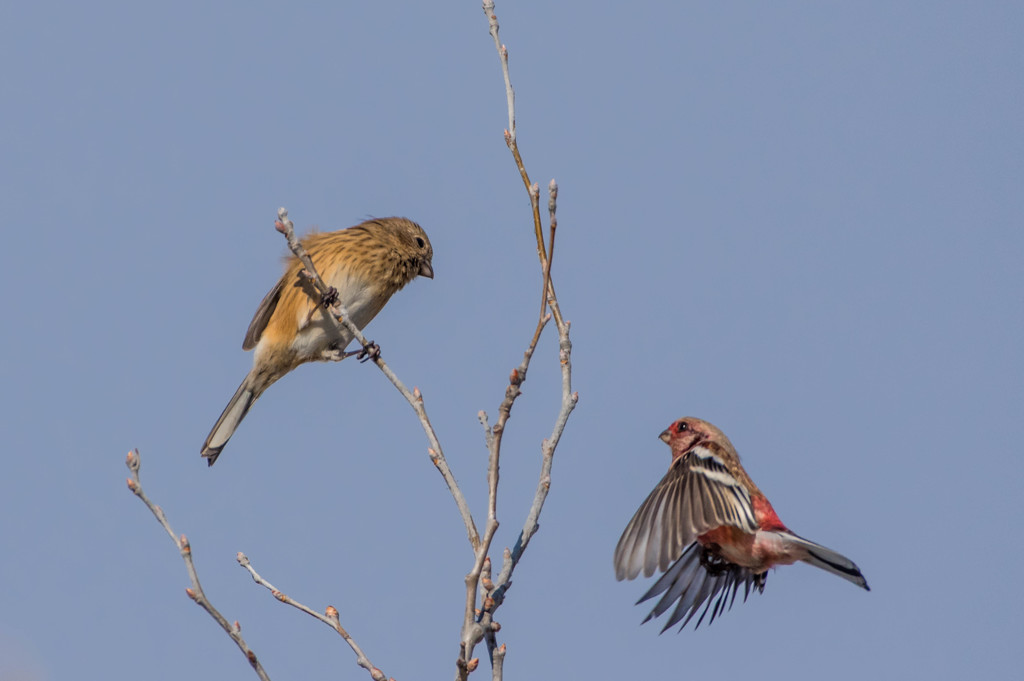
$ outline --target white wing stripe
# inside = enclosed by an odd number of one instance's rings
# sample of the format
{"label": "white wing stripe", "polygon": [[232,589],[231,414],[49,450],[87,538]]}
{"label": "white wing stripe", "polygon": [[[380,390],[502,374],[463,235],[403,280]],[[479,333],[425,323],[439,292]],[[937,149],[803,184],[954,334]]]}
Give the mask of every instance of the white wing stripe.
{"label": "white wing stripe", "polygon": [[711,481],[725,486],[742,488],[734,477],[727,472],[719,470],[715,470],[695,467],[693,470],[694,473],[698,473]]}

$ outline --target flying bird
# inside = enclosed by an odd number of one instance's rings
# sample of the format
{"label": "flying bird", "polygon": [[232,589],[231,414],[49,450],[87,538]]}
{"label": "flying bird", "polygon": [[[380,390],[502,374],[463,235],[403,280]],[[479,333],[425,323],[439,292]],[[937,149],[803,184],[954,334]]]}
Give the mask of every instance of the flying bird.
{"label": "flying bird", "polygon": [[[223,411],[203,445],[201,453],[211,467],[253,404],[268,387],[301,364],[313,361],[339,361],[349,355],[345,351],[353,337],[343,326],[338,333],[325,316],[327,312],[320,303],[320,295],[312,283],[300,274],[305,269],[297,257],[287,259],[286,272],[260,303],[243,340],[243,350],[255,349],[252,367]],[[356,327],[362,329],[378,314],[394,293],[418,276],[433,278],[432,247],[426,234],[418,224],[400,216],[369,220],[349,228],[331,232],[310,234],[301,240],[323,280],[337,291],[337,302],[345,308]]]}
{"label": "flying bird", "polygon": [[663,595],[643,622],[658,617],[676,605],[662,632],[681,621],[681,631],[704,604],[696,628],[710,611],[710,623],[732,605],[742,585],[745,601],[752,588],[763,593],[768,568],[802,561],[842,577],[867,590],[871,590],[857,565],[841,554],[797,535],[783,524],[770,503],[743,468],[735,448],[722,431],[706,421],[687,416],[676,421],[658,436],[671,447],[672,459],[669,470],[633,516],[619,540],[613,557],[617,580],[636,578],[642,572],[647,578],[657,571],[665,572],[637,603]]}

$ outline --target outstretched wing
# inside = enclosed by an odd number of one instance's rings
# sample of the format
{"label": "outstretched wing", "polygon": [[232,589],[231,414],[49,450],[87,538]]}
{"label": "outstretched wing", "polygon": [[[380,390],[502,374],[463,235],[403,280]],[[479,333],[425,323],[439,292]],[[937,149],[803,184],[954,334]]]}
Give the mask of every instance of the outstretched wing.
{"label": "outstretched wing", "polygon": [[711,613],[709,624],[733,605],[740,586],[744,587],[744,602],[749,595],[752,586],[759,592],[763,592],[766,573],[755,574],[749,569],[709,556],[702,558],[705,548],[693,542],[683,554],[641,598],[638,604],[665,592],[643,622],[663,615],[678,600],[677,605],[661,631],[665,631],[683,619],[680,630],[685,627],[706,601],[705,606],[695,626],[699,627],[707,614]]}
{"label": "outstretched wing", "polygon": [[665,571],[699,535],[720,526],[733,526],[750,533],[756,532],[758,527],[748,490],[730,473],[714,442],[696,446],[673,462],[668,472],[638,509],[622,534],[615,550],[614,562],[617,579],[634,579],[642,570],[645,576],[651,576],[656,570]]}

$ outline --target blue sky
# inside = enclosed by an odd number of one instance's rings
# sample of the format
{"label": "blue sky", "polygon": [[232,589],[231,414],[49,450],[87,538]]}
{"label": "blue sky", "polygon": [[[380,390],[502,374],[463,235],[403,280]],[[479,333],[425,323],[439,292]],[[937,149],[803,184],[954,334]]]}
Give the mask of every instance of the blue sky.
{"label": "blue sky", "polygon": [[[608,5],[531,2],[497,4],[517,94],[520,147],[535,180],[560,182],[559,237],[554,273],[563,310],[573,324],[575,386],[581,398],[556,455],[552,493],[499,617],[507,678],[615,678],[727,675],[767,678],[1007,678],[1017,667],[1021,600],[1014,580],[1024,552],[1015,524],[1022,514],[1020,444],[1024,435],[1024,177],[1022,8],[1016,3],[653,3]],[[413,281],[367,329],[399,376],[422,389],[452,467],[478,517],[485,512],[485,451],[476,413],[496,408],[533,329],[539,285],[527,200],[502,139],[506,109],[498,62],[479,3],[324,3],[9,4],[2,10],[0,184],[7,238],[0,257],[8,323],[0,337],[0,438],[6,451],[0,485],[0,680],[254,678],[230,640],[182,593],[188,579],[171,543],[125,485],[124,455],[139,446],[144,486],[191,541],[206,592],[256,649],[272,678],[367,678],[341,640],[321,624],[272,600],[233,560],[243,550],[268,580],[314,608],[332,605],[374,663],[398,679],[453,674],[469,549],[453,503],[426,456],[426,441],[408,406],[375,368],[353,362],[302,367],[261,397],[213,470],[200,461],[198,447],[252,361],[239,347],[250,317],[279,274],[284,241],[272,228],[277,206],[288,206],[298,230],[343,228],[370,216],[405,215],[420,222],[433,240],[435,279]],[[873,587],[870,594],[803,564],[771,573],[766,590],[705,629],[660,635],[634,603],[648,584],[615,582],[610,557],[620,532],[670,460],[657,433],[683,414],[704,417],[724,429],[788,526],[855,559]],[[497,544],[511,545],[525,517],[557,405],[557,347],[549,335],[537,355],[505,438]]]}

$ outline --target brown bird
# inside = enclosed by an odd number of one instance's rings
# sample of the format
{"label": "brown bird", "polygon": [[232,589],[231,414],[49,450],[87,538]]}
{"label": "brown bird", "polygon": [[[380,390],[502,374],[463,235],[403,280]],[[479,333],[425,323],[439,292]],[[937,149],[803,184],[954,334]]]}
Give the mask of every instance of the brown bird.
{"label": "brown bird", "polygon": [[684,619],[680,631],[707,601],[696,627],[711,610],[710,622],[734,602],[739,586],[744,586],[744,601],[753,587],[762,593],[769,568],[801,561],[833,573],[869,591],[867,583],[857,566],[845,556],[792,533],[777,516],[771,504],[745,471],[734,447],[722,431],[705,421],[687,416],[676,421],[658,437],[671,446],[672,458],[669,471],[638,509],[621,536],[614,553],[616,579],[634,579],[641,572],[650,577],[656,570],[665,572],[637,603],[665,593],[644,621],[659,616],[679,601],[662,631]]}
{"label": "brown bird", "polygon": [[[338,333],[327,319],[316,288],[299,273],[304,269],[297,257],[287,259],[286,272],[260,303],[243,340],[243,350],[255,349],[253,366],[222,413],[200,451],[211,467],[254,402],[270,385],[303,363],[314,361],[339,361],[347,357],[345,350],[353,337],[343,326]],[[433,278],[432,245],[420,225],[405,218],[390,217],[370,220],[343,230],[308,235],[302,241],[321,277],[337,291],[339,304],[347,310],[353,323],[361,329],[373,319],[395,293],[417,276]]]}

